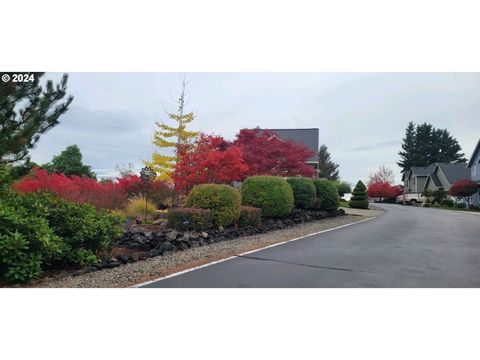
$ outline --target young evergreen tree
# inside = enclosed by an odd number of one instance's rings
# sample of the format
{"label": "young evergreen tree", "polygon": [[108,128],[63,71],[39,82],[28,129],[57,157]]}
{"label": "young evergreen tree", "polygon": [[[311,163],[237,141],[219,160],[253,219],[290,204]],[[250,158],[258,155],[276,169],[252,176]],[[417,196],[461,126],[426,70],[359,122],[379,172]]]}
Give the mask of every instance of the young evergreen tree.
{"label": "young evergreen tree", "polygon": [[402,169],[403,173],[413,166],[427,166],[436,162],[445,162],[460,163],[466,161],[465,154],[460,152],[461,148],[456,139],[451,135],[447,129],[437,129],[430,124],[425,123],[415,126],[411,121],[406,130],[402,145],[402,149],[399,153],[401,160],[397,163]]}
{"label": "young evergreen tree", "polygon": [[52,161],[49,163],[44,165],[43,167],[50,172],[62,173],[69,177],[74,176],[96,178],[96,174],[92,170],[90,166],[83,164],[82,159],[83,157],[78,146],[76,145],[69,146],[58,155],[53,157]]}
{"label": "young evergreen tree", "polygon": [[362,181],[358,181],[353,191],[352,196],[349,202],[349,206],[352,208],[368,209],[369,206],[367,190],[366,187]]}
{"label": "young evergreen tree", "polygon": [[339,171],[338,169],[339,165],[335,163],[331,160],[331,156],[328,150],[326,145],[321,145],[319,150],[318,173],[318,177],[336,181],[339,180]]}
{"label": "young evergreen tree", "polygon": [[[40,136],[58,124],[59,117],[66,112],[73,99],[72,95],[66,97],[68,75],[64,74],[59,84],[54,85],[51,79],[47,81],[44,88],[40,85],[40,80],[44,73],[30,73],[32,81],[25,82],[1,81],[0,86],[0,166],[11,163],[29,162],[28,151],[34,147]],[[12,74],[0,73],[0,75],[12,76]]]}

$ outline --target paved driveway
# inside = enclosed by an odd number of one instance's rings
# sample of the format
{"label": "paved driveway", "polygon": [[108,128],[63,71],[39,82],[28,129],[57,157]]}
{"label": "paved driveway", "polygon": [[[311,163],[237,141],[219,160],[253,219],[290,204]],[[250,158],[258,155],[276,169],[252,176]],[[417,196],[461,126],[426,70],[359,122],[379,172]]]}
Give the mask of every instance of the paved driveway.
{"label": "paved driveway", "polygon": [[480,217],[462,212],[382,204],[385,213],[375,219],[267,249],[146,285],[145,287],[348,287],[480,287]]}

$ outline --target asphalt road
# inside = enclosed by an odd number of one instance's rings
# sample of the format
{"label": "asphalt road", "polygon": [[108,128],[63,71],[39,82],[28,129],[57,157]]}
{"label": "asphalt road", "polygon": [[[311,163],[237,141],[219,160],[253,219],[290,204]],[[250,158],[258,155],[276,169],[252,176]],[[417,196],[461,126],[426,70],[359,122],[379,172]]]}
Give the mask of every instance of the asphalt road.
{"label": "asphalt road", "polygon": [[232,287],[282,288],[381,287],[480,287],[480,216],[463,212],[382,204],[385,213],[375,219],[263,250],[230,260],[146,285],[145,287],[227,288]]}

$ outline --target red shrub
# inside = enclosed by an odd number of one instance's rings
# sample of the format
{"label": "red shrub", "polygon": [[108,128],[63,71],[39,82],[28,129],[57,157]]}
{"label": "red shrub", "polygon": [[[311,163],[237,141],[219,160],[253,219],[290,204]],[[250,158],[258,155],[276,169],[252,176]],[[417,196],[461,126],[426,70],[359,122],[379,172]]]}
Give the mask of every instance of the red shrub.
{"label": "red shrub", "polygon": [[70,178],[63,174],[55,173],[49,174],[45,169],[33,168],[34,175],[25,177],[21,181],[14,184],[13,188],[20,192],[51,192],[66,200],[79,203],[88,203],[98,208],[114,209],[121,207],[126,199],[126,195],[115,181],[109,180],[98,182],[92,178],[73,176]]}
{"label": "red shrub", "polygon": [[368,196],[372,198],[380,198],[380,200],[387,198],[395,198],[403,193],[403,188],[400,186],[393,186],[386,182],[374,182],[368,186]]}

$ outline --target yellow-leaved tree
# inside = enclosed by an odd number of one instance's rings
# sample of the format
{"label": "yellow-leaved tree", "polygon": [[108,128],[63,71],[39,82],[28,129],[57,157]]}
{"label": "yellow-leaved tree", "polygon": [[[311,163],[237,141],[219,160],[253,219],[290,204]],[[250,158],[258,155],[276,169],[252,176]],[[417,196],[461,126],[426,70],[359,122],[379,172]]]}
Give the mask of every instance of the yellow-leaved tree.
{"label": "yellow-leaved tree", "polygon": [[[186,126],[193,121],[195,117],[193,111],[184,115],[185,95],[186,80],[182,81],[182,91],[180,97],[177,102],[178,104],[178,114],[168,113],[168,117],[176,124],[172,126],[162,122],[156,122],[157,129],[154,134],[153,144],[157,146],[160,150],[153,153],[151,161],[144,161],[145,165],[151,167],[157,174],[157,179],[171,181],[171,174],[175,167],[178,157],[179,145],[189,145],[198,134],[198,132],[186,130]],[[173,155],[167,155],[168,149],[173,151]],[[163,153],[159,152],[163,149]]]}

